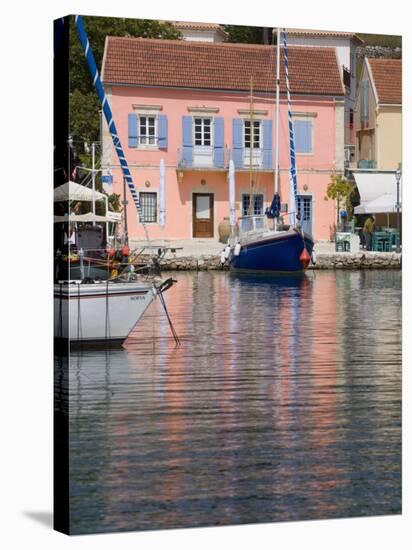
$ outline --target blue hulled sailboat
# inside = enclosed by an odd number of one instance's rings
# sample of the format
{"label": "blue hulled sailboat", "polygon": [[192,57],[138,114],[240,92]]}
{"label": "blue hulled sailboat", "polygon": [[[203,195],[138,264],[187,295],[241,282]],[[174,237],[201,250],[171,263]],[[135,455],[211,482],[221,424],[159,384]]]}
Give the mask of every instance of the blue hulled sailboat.
{"label": "blue hulled sailboat", "polygon": [[[278,190],[279,172],[279,105],[280,83],[280,32],[278,28],[277,38],[276,123],[275,178],[275,191],[271,206],[266,211],[265,216],[255,216],[251,215],[242,217],[238,220],[239,229],[237,235],[233,235],[230,239],[231,252],[229,262],[231,270],[239,272],[274,272],[295,274],[304,272],[312,259],[314,242],[311,235],[303,231],[297,212],[297,185],[295,152],[288,69],[288,59],[285,30],[283,31],[284,37],[284,58],[288,107],[289,144],[290,150],[290,178],[288,212],[290,225],[286,226],[278,223],[280,215],[280,198]],[[229,179],[234,189],[234,168],[232,161],[229,171]],[[231,204],[231,222],[234,227],[234,208]],[[234,203],[234,192],[232,188],[231,195]]]}

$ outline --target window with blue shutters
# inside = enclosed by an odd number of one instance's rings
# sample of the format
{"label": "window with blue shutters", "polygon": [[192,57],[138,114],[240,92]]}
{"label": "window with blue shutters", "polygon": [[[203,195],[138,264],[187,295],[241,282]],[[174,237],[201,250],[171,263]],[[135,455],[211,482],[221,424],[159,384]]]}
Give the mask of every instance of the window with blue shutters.
{"label": "window with blue shutters", "polygon": [[294,132],[295,150],[296,154],[313,154],[313,124],[311,120],[304,119],[302,120],[298,119],[294,121]]}

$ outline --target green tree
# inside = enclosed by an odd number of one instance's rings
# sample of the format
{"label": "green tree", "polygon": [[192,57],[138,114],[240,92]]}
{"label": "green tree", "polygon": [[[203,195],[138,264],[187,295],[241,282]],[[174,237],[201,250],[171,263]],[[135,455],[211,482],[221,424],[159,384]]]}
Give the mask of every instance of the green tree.
{"label": "green tree", "polygon": [[[70,23],[70,132],[73,138],[75,157],[83,159],[83,144],[85,142],[99,141],[99,116],[100,104],[89,73],[75,26],[74,17],[72,17]],[[106,36],[139,37],[161,39],[182,39],[181,33],[174,28],[171,23],[161,23],[155,20],[85,16],[84,23],[93,52],[99,72],[101,71],[101,65],[103,57]]]}
{"label": "green tree", "polygon": [[[248,26],[228,25],[224,25],[224,29],[228,34],[227,42],[238,43],[265,44],[272,44],[272,27],[254,27]],[[276,42],[276,35],[273,40]]]}
{"label": "green tree", "polygon": [[337,207],[337,223],[339,223],[339,216],[340,206],[344,205],[347,211],[350,212],[352,211],[352,206],[350,200],[351,195],[354,191],[354,185],[346,180],[342,175],[338,174],[333,174],[327,187],[326,192],[324,199],[327,200],[331,199],[336,201]]}

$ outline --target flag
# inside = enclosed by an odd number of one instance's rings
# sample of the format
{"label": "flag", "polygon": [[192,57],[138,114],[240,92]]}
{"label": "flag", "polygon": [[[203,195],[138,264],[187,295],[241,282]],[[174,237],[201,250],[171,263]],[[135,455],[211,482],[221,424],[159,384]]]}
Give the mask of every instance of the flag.
{"label": "flag", "polygon": [[110,172],[108,170],[106,175],[102,175],[101,179],[103,188],[105,192],[109,195],[113,193],[113,177]]}

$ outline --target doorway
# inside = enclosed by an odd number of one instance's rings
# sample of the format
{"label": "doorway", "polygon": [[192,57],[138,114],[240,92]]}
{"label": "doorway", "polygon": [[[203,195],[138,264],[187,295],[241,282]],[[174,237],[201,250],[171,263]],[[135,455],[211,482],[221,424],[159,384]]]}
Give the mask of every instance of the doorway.
{"label": "doorway", "polygon": [[312,196],[308,195],[297,195],[297,212],[300,217],[300,221],[303,231],[312,236]]}
{"label": "doorway", "polygon": [[199,193],[193,193],[193,237],[198,238],[212,238],[214,233],[213,221],[214,217],[214,198],[213,194]]}

